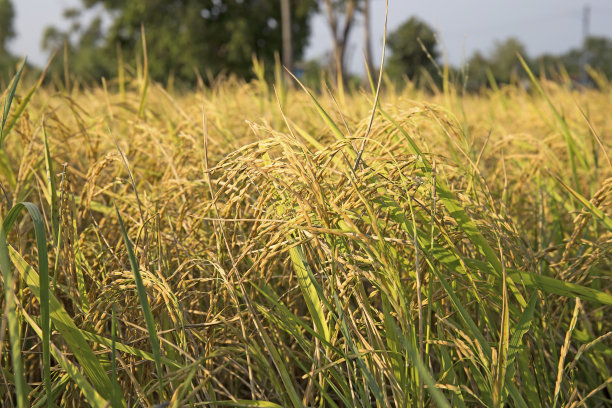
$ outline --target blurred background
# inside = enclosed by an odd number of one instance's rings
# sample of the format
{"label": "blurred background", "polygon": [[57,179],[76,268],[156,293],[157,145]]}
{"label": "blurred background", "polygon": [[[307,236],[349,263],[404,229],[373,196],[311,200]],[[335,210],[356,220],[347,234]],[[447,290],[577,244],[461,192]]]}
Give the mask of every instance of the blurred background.
{"label": "blurred background", "polygon": [[[337,79],[339,71],[345,83],[361,83],[365,76],[366,59],[374,73],[380,65],[385,16],[385,0],[68,0],[0,0],[0,67],[2,84],[6,83],[21,58],[27,55],[31,73],[44,67],[53,53],[58,51],[49,69],[48,80],[57,80],[67,72],[85,82],[99,82],[102,77],[111,78],[117,75],[119,60],[135,68],[142,55],[142,26],[146,33],[149,74],[157,81],[188,86],[199,80],[209,83],[220,75],[249,79],[253,76],[253,56],[263,64],[266,75],[272,76],[275,58],[315,88],[323,76]],[[587,3],[571,0],[502,0],[494,2],[433,0],[426,2],[389,0],[386,71],[389,80],[397,84],[413,83],[433,85],[440,82],[444,64],[449,68],[451,76],[468,90],[521,80],[522,72],[516,54],[522,54],[537,73],[585,85],[594,84],[593,76],[611,77],[612,68],[612,4],[607,0],[591,0]]]}

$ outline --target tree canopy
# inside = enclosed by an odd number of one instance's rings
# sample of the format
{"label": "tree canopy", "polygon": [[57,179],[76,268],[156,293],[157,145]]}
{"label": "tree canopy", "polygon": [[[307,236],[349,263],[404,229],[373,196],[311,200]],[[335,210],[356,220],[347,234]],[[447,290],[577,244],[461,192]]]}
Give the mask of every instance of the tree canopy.
{"label": "tree canopy", "polygon": [[[584,67],[588,66],[610,78],[612,74],[612,40],[604,37],[587,37],[581,48],[573,48],[560,55],[543,54],[531,59],[527,54],[525,46],[516,38],[509,38],[503,41],[496,41],[493,50],[486,56],[476,51],[469,60],[466,68],[468,90],[475,90],[488,83],[487,71],[497,83],[509,83],[514,79],[525,78],[525,74],[517,58],[517,54],[522,56],[532,67],[534,72],[549,75],[564,80],[568,80],[585,84],[593,82],[586,74]],[[561,71],[568,76],[560,78]]]}
{"label": "tree canopy", "polygon": [[518,39],[511,37],[503,41],[495,41],[495,47],[490,57],[491,70],[494,76],[498,81],[508,83],[512,76],[517,74],[521,68],[517,55],[520,55],[524,57],[527,55],[525,47]]}
{"label": "tree canopy", "polygon": [[[73,24],[77,35],[52,29],[46,31],[47,46],[57,46],[57,40],[77,39],[70,42],[72,54],[71,70],[91,72],[86,61],[93,62],[104,75],[112,74],[116,68],[113,62],[118,45],[126,56],[139,55],[141,40],[141,25],[146,31],[149,72],[152,78],[159,81],[166,81],[169,75],[174,75],[177,79],[191,81],[195,79],[196,71],[214,76],[224,73],[232,73],[242,77],[251,77],[251,60],[253,55],[262,60],[267,67],[273,67],[276,52],[280,52],[282,45],[281,20],[281,6],[279,0],[133,0],[129,1],[107,0],[83,0],[83,7],[90,10],[99,5],[113,19],[107,33],[101,33],[101,18],[95,19],[89,27],[83,29],[77,24]],[[291,6],[291,31],[293,56],[296,60],[302,56],[310,34],[309,17],[317,8],[317,0],[300,0]],[[79,13],[73,13],[68,16],[79,22]]]}
{"label": "tree canopy", "polygon": [[13,22],[15,14],[14,7],[11,0],[0,0],[0,56],[5,56],[7,53],[7,45],[8,41],[15,37],[15,32]]}
{"label": "tree canopy", "polygon": [[566,53],[560,56],[551,58],[555,64],[562,64],[572,78],[578,78],[582,73],[582,65],[585,64],[595,69],[601,71],[607,78],[612,78],[612,40],[606,37],[592,36],[587,38],[582,48],[572,49]]}
{"label": "tree canopy", "polygon": [[434,61],[439,57],[439,53],[437,49],[437,43],[434,30],[424,22],[415,17],[412,17],[388,35],[387,41],[391,54],[388,60],[387,71],[392,78],[400,78],[405,76],[412,80],[418,79],[423,72],[423,70],[431,73],[435,67]]}
{"label": "tree canopy", "polygon": [[16,63],[18,62],[17,58],[10,53],[8,49],[8,43],[15,37],[16,33],[14,27],[14,21],[15,13],[13,4],[11,0],[0,0],[0,86],[4,87],[10,80],[15,70]]}
{"label": "tree canopy", "polygon": [[[152,79],[163,82],[172,78],[189,83],[200,73],[205,78],[213,78],[220,74],[231,74],[247,79],[253,76],[251,58],[256,56],[271,74],[276,52],[281,54],[286,65],[301,60],[310,35],[310,17],[318,10],[325,13],[332,36],[333,63],[332,72],[344,72],[344,56],[353,27],[363,16],[366,48],[369,39],[368,20],[368,0],[82,0],[81,9],[67,9],[63,16],[72,23],[65,32],[51,26],[46,30],[43,41],[44,48],[50,50],[66,48],[70,63],[68,71],[81,78],[95,80],[116,75],[119,50],[128,62],[142,55],[141,27],[146,31],[149,74]],[[405,78],[419,82],[424,75],[438,82],[442,79],[436,73],[436,64],[440,55],[435,31],[426,23],[413,16],[388,35],[387,42],[390,51],[385,70],[393,80],[400,82]],[[516,54],[528,59],[525,46],[515,37],[496,42],[490,53],[476,52],[462,71],[466,89],[475,90],[493,80],[499,83],[507,83],[524,75]],[[612,76],[612,40],[602,37],[588,37],[580,48],[570,50],[563,55],[542,55],[535,58],[534,72],[562,68],[571,80],[586,81],[585,63],[608,76]],[[0,0],[0,53],[5,55],[4,66],[8,60],[6,44],[15,34],[13,27],[14,12],[11,0]],[[459,71],[450,67],[451,77],[461,78]],[[317,78],[321,64],[306,64],[302,61],[300,67],[317,66]],[[56,58],[55,71],[60,70],[63,58]]]}

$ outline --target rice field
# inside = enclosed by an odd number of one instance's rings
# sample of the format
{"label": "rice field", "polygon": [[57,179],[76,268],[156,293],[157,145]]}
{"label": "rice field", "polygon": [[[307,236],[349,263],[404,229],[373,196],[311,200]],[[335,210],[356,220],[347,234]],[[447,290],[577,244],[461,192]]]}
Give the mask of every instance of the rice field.
{"label": "rice field", "polygon": [[0,151],[2,303],[0,405],[8,407],[151,407],[430,407],[603,407],[612,405],[612,146],[611,87],[601,77],[598,91],[533,77],[529,86],[514,83],[468,95],[448,82],[439,92],[383,86],[378,97],[371,89],[309,91],[259,79],[249,82],[229,78],[186,92],[176,92],[130,72],[93,88],[74,81],[43,85],[15,80],[3,93],[2,146]]}

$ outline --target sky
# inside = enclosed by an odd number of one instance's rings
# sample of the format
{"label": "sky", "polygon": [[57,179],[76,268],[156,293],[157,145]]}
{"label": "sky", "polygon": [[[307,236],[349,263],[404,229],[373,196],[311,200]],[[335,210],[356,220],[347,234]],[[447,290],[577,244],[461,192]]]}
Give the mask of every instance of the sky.
{"label": "sky", "polygon": [[[517,38],[525,45],[529,56],[535,56],[545,53],[561,53],[581,45],[583,12],[585,5],[590,5],[589,33],[612,38],[612,2],[608,0],[579,1],[575,0],[431,0],[425,1],[389,0],[388,27],[389,32],[414,15],[426,22],[437,31],[441,42],[441,49],[446,60],[457,67],[477,50],[486,55],[492,50],[496,41],[501,41],[512,36]],[[16,10],[15,26],[18,37],[9,44],[9,49],[19,56],[27,55],[29,61],[37,65],[44,65],[48,56],[40,48],[43,31],[49,24],[66,29],[68,23],[62,19],[62,12],[65,8],[78,6],[81,0],[12,0]],[[331,35],[323,15],[313,17],[311,40],[305,54],[306,59],[322,57],[331,49]],[[385,0],[371,0],[371,27],[374,58],[380,60],[385,17]],[[354,72],[363,72],[363,34],[360,16],[351,35],[347,52],[347,67]]]}

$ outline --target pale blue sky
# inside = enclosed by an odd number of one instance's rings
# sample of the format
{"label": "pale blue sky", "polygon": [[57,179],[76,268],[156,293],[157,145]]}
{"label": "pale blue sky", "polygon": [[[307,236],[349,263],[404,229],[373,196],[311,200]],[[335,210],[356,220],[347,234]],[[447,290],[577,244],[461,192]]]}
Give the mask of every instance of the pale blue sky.
{"label": "pale blue sky", "polygon": [[[515,36],[526,45],[529,55],[534,56],[545,52],[560,53],[580,45],[582,33],[582,11],[585,4],[590,4],[590,31],[592,35],[604,35],[612,38],[612,2],[608,0],[577,1],[573,0],[431,0],[425,1],[389,0],[389,31],[413,15],[423,19],[439,32],[445,54],[452,64],[458,65],[477,49],[486,54],[492,49],[495,40],[502,40],[510,36]],[[40,48],[41,39],[44,28],[49,25],[66,26],[61,16],[63,9],[80,5],[80,0],[13,0],[16,8],[16,28],[18,36],[10,45],[10,49],[18,55],[27,55],[30,61],[39,65],[44,64],[47,56]],[[319,15],[313,19],[313,34],[306,54],[307,58],[322,56],[331,47],[330,36],[324,17]],[[384,20],[384,0],[371,0],[372,30],[375,58],[380,59]],[[362,31],[359,22],[352,34],[347,57],[351,71],[362,71]]]}

